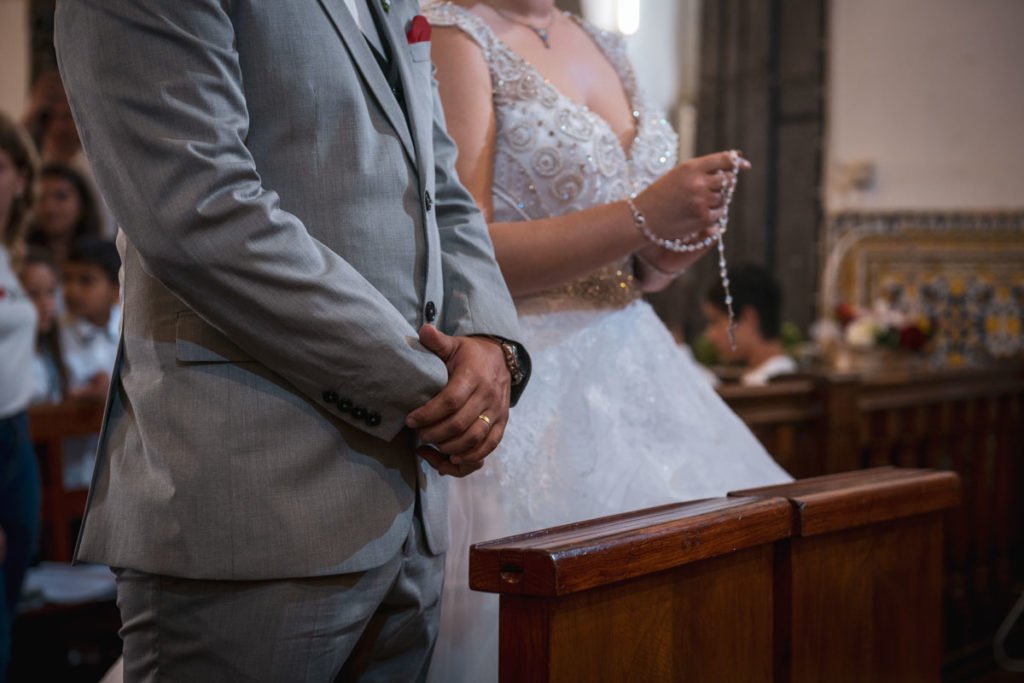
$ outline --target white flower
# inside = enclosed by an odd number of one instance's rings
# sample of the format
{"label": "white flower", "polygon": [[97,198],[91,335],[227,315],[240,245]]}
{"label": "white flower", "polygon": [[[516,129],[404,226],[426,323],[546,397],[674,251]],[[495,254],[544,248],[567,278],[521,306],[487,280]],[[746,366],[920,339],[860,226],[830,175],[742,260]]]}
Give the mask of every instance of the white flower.
{"label": "white flower", "polygon": [[899,328],[903,326],[907,318],[906,314],[895,308],[892,308],[885,299],[880,298],[875,301],[870,314],[879,328]]}
{"label": "white flower", "polygon": [[869,348],[874,345],[877,328],[874,322],[868,319],[861,318],[853,321],[848,325],[845,331],[845,340],[851,347],[863,349]]}
{"label": "white flower", "polygon": [[832,343],[836,343],[842,338],[842,330],[838,324],[832,320],[827,319],[820,320],[812,324],[810,331],[811,338],[820,345],[826,345]]}

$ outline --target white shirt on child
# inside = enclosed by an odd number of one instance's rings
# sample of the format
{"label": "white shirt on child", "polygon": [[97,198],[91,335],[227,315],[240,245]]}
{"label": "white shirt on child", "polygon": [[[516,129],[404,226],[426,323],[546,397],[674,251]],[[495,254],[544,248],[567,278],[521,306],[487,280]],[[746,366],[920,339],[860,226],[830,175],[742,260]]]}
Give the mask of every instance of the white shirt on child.
{"label": "white shirt on child", "polygon": [[778,355],[770,358],[758,366],[747,371],[741,376],[741,384],[747,386],[758,386],[768,384],[773,377],[797,372],[798,368],[794,360],[787,355]]}
{"label": "white shirt on child", "polygon": [[33,388],[31,404],[47,404],[60,403],[62,399],[59,372],[56,363],[50,354],[37,350],[32,362]]}
{"label": "white shirt on child", "polygon": [[83,319],[69,316],[65,318],[61,332],[62,349],[68,373],[68,388],[73,391],[86,385],[92,377],[99,373],[111,374],[115,363],[120,333],[121,309],[119,304],[112,308],[109,321],[105,327],[97,326]]}

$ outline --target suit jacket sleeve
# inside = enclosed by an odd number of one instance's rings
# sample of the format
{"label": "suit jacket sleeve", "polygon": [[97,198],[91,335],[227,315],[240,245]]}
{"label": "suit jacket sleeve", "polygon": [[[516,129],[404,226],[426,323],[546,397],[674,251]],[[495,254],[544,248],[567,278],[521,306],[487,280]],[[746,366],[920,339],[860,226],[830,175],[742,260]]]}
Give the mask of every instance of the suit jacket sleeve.
{"label": "suit jacket sleeve", "polygon": [[435,80],[433,84],[435,177],[436,213],[442,248],[446,304],[445,321],[447,333],[462,335],[490,335],[511,341],[518,346],[526,376],[522,383],[512,389],[512,406],[517,402],[528,382],[530,365],[528,351],[518,340],[520,336],[517,313],[494,255],[494,251],[486,223],[472,196],[459,181],[455,167],[457,148],[447,133],[441,101]]}
{"label": "suit jacket sleeve", "polygon": [[342,391],[352,397],[370,397],[382,420],[375,428],[347,415],[338,416],[372,435],[390,440],[402,429],[406,415],[441,390],[448,379],[443,363],[417,343],[417,330],[353,266],[311,236],[296,216],[280,208],[278,194],[264,185],[245,143],[249,123],[229,4],[226,0],[61,0],[56,16],[56,43],[60,68],[87,155],[103,192],[125,234],[138,251],[144,268],[208,323],[315,402],[323,404],[325,391]]}

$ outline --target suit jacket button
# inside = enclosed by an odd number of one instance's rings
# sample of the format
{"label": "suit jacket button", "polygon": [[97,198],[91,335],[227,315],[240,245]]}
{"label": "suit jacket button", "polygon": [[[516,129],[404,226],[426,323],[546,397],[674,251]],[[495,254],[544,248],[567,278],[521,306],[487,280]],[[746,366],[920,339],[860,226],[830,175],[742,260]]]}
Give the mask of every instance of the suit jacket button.
{"label": "suit jacket button", "polygon": [[367,412],[365,408],[360,406],[356,406],[358,407],[353,408],[351,412],[352,417],[356,419],[362,419],[366,417]]}
{"label": "suit jacket button", "polygon": [[322,397],[325,402],[330,404],[334,404],[338,402],[339,396],[336,392],[328,390],[324,392]]}
{"label": "suit jacket button", "polygon": [[432,211],[433,201],[431,195],[428,190],[425,194],[425,198],[424,200],[426,211]]}
{"label": "suit jacket button", "polygon": [[425,318],[427,323],[432,323],[436,319],[437,311],[435,303],[432,301],[427,301],[425,308]]}
{"label": "suit jacket button", "polygon": [[378,426],[381,422],[381,416],[377,413],[373,412],[369,412],[366,416],[365,421],[368,426],[373,427]]}
{"label": "suit jacket button", "polygon": [[346,413],[352,410],[353,404],[351,400],[343,398],[338,401],[337,406],[338,410],[343,413]]}

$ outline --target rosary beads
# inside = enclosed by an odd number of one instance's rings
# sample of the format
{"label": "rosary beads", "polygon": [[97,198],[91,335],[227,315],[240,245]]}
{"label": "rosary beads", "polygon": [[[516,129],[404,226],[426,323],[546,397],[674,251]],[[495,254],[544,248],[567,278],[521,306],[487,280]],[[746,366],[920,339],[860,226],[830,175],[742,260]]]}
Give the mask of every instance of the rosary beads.
{"label": "rosary beads", "polygon": [[713,235],[707,235],[701,238],[702,232],[691,233],[683,238],[667,239],[656,235],[646,224],[645,216],[635,205],[632,196],[627,198],[627,203],[632,214],[635,225],[648,241],[664,249],[677,253],[693,253],[707,248],[717,242],[719,272],[725,296],[724,300],[728,315],[728,332],[731,345],[735,351],[735,318],[724,245],[724,238],[728,225],[729,209],[738,181],[740,166],[740,154],[734,150],[729,152],[732,168],[731,180],[727,175],[722,189],[723,195],[722,213],[717,222],[718,231]]}

